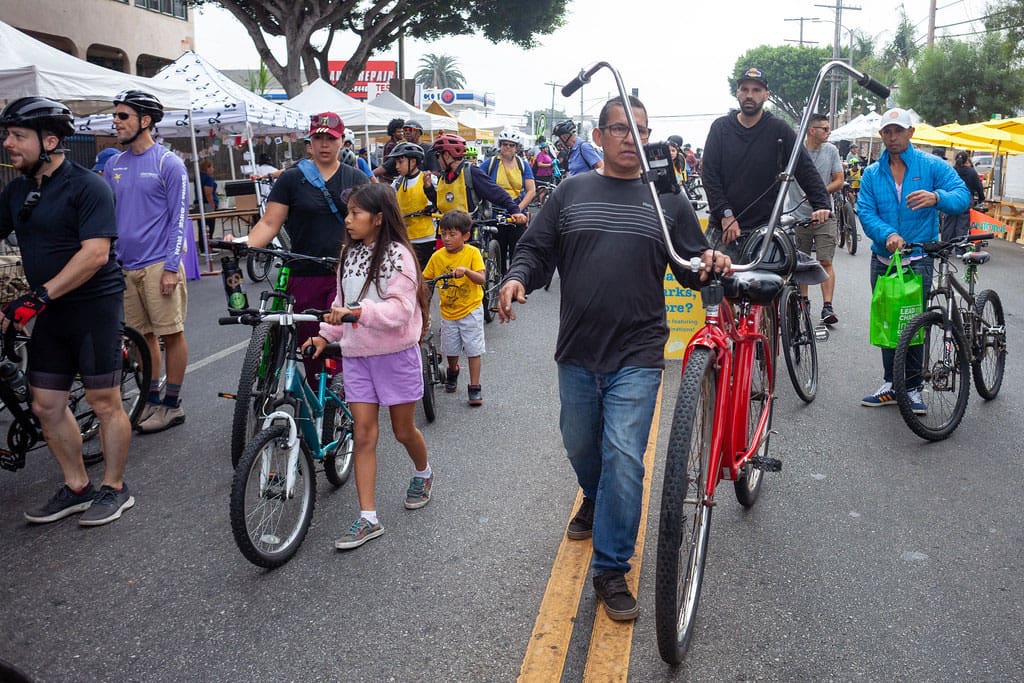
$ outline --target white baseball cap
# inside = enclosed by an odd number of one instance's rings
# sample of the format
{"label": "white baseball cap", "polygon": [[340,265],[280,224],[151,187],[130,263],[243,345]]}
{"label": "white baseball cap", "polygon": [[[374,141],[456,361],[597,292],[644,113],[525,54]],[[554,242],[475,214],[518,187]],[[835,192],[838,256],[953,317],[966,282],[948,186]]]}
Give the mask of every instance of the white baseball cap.
{"label": "white baseball cap", "polygon": [[879,123],[879,131],[890,125],[896,125],[903,129],[911,128],[914,124],[908,111],[900,108],[894,108],[887,111],[883,114]]}

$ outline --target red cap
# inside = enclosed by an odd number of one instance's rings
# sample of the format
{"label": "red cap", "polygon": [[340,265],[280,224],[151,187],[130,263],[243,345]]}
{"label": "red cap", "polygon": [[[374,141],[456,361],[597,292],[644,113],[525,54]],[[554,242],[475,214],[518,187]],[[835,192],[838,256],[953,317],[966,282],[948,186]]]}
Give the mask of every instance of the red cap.
{"label": "red cap", "polygon": [[324,112],[311,116],[309,136],[311,137],[318,134],[328,134],[337,139],[343,138],[345,128],[344,123],[339,115],[333,112]]}

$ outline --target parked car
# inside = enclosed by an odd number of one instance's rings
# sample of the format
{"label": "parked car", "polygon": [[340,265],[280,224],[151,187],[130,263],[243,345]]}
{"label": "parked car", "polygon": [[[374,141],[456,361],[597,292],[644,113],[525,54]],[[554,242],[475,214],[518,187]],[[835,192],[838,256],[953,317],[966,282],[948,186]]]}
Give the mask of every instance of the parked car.
{"label": "parked car", "polygon": [[986,152],[977,152],[972,157],[972,162],[976,171],[984,184],[986,181],[993,167],[993,154]]}

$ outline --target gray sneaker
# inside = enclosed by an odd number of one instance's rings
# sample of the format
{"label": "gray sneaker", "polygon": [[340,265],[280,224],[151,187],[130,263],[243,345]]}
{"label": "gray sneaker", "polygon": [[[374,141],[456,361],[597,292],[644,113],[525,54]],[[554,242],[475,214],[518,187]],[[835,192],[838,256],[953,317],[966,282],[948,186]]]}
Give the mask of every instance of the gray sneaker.
{"label": "gray sneaker", "polygon": [[62,484],[58,490],[46,503],[41,506],[25,512],[24,516],[26,520],[32,523],[48,523],[60,520],[70,515],[86,511],[91,505],[96,494],[93,486],[90,481],[87,486],[79,493],[72,491],[66,484]]}
{"label": "gray sneaker", "polygon": [[101,486],[89,508],[78,521],[81,526],[97,526],[109,523],[121,517],[122,512],[134,506],[135,500],[130,494],[126,483],[122,483],[122,487],[120,491],[106,485]]}
{"label": "gray sneaker", "polygon": [[425,479],[421,477],[413,477],[407,490],[407,496],[405,500],[405,507],[408,509],[418,509],[423,507],[429,503],[433,477],[431,472],[431,476]]}
{"label": "gray sneaker", "polygon": [[147,419],[140,421],[137,427],[137,431],[144,434],[155,433],[185,423],[185,413],[180,403],[178,406],[174,407],[163,405],[158,406]]}
{"label": "gray sneaker", "polygon": [[383,534],[384,530],[380,523],[373,524],[364,518],[360,517],[343,536],[335,541],[335,548],[343,550],[352,549],[360,546],[366,542]]}

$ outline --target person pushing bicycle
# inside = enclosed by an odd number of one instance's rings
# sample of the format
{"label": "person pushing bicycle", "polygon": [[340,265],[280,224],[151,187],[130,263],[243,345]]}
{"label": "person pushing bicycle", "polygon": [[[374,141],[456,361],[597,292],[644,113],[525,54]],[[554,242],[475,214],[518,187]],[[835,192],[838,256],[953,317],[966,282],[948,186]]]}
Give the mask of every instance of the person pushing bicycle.
{"label": "person pushing bicycle", "polygon": [[[638,616],[637,604],[626,583],[640,519],[644,465],[643,461],[664,365],[664,347],[668,339],[663,280],[669,259],[648,187],[641,179],[641,163],[626,115],[626,104],[619,96],[604,103],[593,139],[605,150],[604,165],[595,172],[567,177],[540,211],[521,241],[500,291],[499,316],[504,323],[515,319],[512,302],[525,303],[527,293],[546,285],[557,264],[561,277],[561,314],[555,357],[558,367],[563,445],[583,491],[584,501],[567,528],[570,539],[593,538],[594,587],[608,614],[614,620],[632,620]],[[674,275],[683,286],[697,288],[711,270],[728,271],[732,263],[725,254],[711,252],[685,194],[662,195],[663,211],[675,240],[675,249],[686,258],[699,257],[704,264],[700,274],[672,265]],[[628,101],[644,144],[650,135],[646,108],[635,96]]]}

